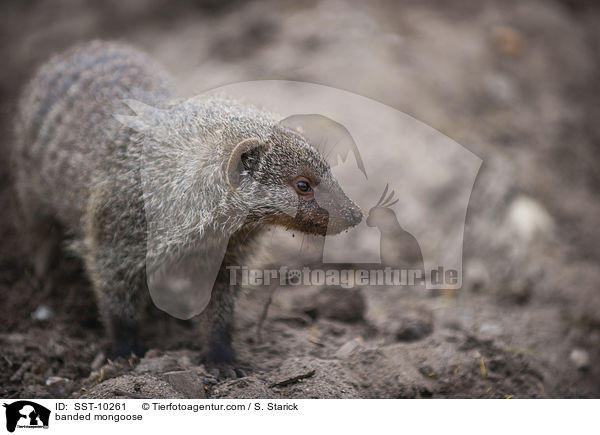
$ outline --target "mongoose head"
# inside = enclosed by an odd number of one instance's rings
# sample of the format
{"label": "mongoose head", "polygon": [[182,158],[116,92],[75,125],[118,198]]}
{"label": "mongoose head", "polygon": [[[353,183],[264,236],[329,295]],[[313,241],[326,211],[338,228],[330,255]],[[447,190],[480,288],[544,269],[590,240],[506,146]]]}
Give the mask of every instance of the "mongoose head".
{"label": "mongoose head", "polygon": [[234,189],[241,190],[246,198],[251,196],[257,199],[249,211],[249,217],[256,221],[282,226],[288,229],[318,235],[336,234],[361,222],[363,216],[359,207],[347,197],[332,174],[330,167],[321,154],[300,134],[288,127],[276,124],[267,139],[250,138],[243,141],[235,147],[230,156],[227,168],[227,175],[230,186]]}

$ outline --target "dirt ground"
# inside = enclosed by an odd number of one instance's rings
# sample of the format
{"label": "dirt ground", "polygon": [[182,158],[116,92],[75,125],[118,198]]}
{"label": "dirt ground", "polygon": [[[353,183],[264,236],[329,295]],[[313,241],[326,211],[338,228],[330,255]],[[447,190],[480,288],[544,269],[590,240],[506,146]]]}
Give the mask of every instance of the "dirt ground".
{"label": "dirt ground", "polygon": [[[600,186],[600,112],[600,8],[590,1],[401,1],[195,1],[148,0],[93,2],[2,1],[1,11],[0,128],[0,396],[8,398],[118,397],[299,398],[600,398],[600,233],[598,229]],[[147,51],[172,73],[182,90],[191,94],[236,81],[275,78],[321,83],[370,97],[420,119],[479,155],[484,161],[471,197],[464,243],[464,288],[433,295],[414,288],[401,292],[383,287],[365,287],[351,291],[333,288],[277,288],[260,335],[256,327],[270,292],[266,288],[242,292],[236,310],[234,346],[240,360],[250,368],[246,377],[220,380],[201,366],[194,321],[179,321],[151,308],[143,333],[151,349],[142,360],[106,360],[107,343],[90,288],[78,259],[62,255],[46,284],[35,283],[15,214],[8,159],[15,102],[25,82],[48,56],[77,42],[97,38],[122,40]]]}

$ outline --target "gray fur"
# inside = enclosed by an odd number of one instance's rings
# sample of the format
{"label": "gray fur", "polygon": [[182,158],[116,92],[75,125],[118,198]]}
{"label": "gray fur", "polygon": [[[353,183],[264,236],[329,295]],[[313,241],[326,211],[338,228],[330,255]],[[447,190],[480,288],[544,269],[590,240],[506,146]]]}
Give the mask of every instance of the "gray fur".
{"label": "gray fur", "polygon": [[[189,252],[200,252],[199,262],[209,258],[214,247],[225,242],[226,249],[208,307],[202,314],[200,340],[214,361],[233,362],[228,340],[236,289],[230,287],[225,267],[239,262],[254,251],[253,243],[266,225],[278,225],[310,233],[338,232],[359,222],[362,217],[358,207],[344,195],[321,156],[301,135],[280,124],[273,114],[224,98],[176,99],[166,74],[144,55],[125,45],[95,41],[58,55],[41,68],[24,93],[18,113],[14,154],[16,187],[24,223],[35,247],[46,243],[49,225],[60,229],[83,260],[91,278],[104,323],[113,336],[119,353],[137,351],[135,331],[147,297],[147,267],[160,259],[177,259]],[[233,167],[240,173],[235,187],[227,179],[228,162],[237,144],[254,137],[258,144]],[[300,199],[290,183],[296,176],[307,176],[316,181],[315,197],[319,202]],[[43,266],[35,273],[44,274]]]}

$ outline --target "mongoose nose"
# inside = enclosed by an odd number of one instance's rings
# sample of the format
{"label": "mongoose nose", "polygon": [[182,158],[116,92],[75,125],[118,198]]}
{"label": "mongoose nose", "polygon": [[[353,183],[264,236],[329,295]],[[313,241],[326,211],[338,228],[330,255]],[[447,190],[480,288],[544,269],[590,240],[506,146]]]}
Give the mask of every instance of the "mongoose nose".
{"label": "mongoose nose", "polygon": [[351,213],[353,220],[354,223],[357,224],[362,220],[363,216],[363,215],[360,209],[358,208],[356,208],[352,210]]}

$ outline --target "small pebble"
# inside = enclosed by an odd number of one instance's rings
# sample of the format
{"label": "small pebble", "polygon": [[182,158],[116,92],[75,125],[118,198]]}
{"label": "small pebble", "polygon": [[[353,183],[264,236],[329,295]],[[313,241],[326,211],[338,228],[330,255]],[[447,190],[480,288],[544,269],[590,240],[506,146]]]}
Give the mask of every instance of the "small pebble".
{"label": "small pebble", "polygon": [[501,325],[497,323],[491,322],[483,322],[479,328],[479,333],[485,338],[494,338],[498,337],[503,334],[503,329]]}
{"label": "small pebble", "polygon": [[359,337],[357,337],[347,342],[338,349],[335,354],[335,357],[339,359],[345,359],[354,353],[362,348],[363,340]]}
{"label": "small pebble", "polygon": [[585,370],[589,369],[590,365],[590,358],[588,353],[585,349],[577,348],[573,349],[570,355],[570,359],[578,370]]}
{"label": "small pebble", "polygon": [[192,362],[189,356],[185,355],[183,356],[182,356],[177,360],[178,364],[181,368],[186,370],[192,366]]}
{"label": "small pebble", "polygon": [[398,323],[395,329],[394,334],[397,341],[405,342],[409,342],[421,340],[432,334],[434,327],[434,320],[433,313],[429,310],[423,307],[417,307],[399,314],[397,319]]}
{"label": "small pebble", "polygon": [[40,305],[31,315],[32,319],[40,322],[49,320],[53,317],[54,313],[53,312],[50,308],[45,305]]}
{"label": "small pebble", "polygon": [[151,349],[147,351],[145,355],[145,358],[157,358],[161,356],[162,354],[162,352],[160,350],[156,349]]}
{"label": "small pebble", "polygon": [[70,386],[71,381],[63,377],[53,376],[46,379],[45,384],[53,394],[63,396],[67,394],[70,391],[71,385]]}
{"label": "small pebble", "polygon": [[206,393],[204,387],[203,380],[196,372],[188,370],[183,371],[177,371],[164,373],[163,376],[174,389],[182,393],[189,398],[206,398]]}
{"label": "small pebble", "polygon": [[51,386],[59,384],[62,384],[70,382],[69,379],[61,377],[55,376],[51,376],[53,377],[49,377],[45,382],[46,386]]}

